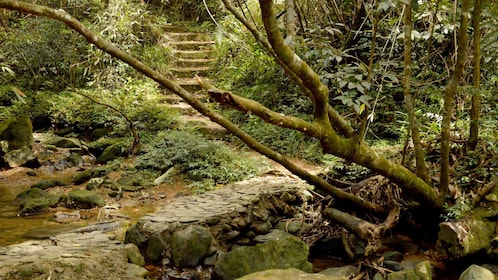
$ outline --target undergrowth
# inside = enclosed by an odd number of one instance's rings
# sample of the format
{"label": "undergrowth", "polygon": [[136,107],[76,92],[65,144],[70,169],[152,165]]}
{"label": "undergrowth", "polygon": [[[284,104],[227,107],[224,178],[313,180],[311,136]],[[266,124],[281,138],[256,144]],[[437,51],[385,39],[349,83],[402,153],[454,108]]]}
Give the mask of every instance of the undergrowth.
{"label": "undergrowth", "polygon": [[142,155],[137,156],[136,161],[136,169],[148,169],[155,170],[162,173],[174,166],[177,172],[184,175],[189,180],[193,183],[193,186],[197,192],[202,192],[219,185],[226,184],[250,178],[255,176],[268,166],[260,161],[262,160],[234,152],[223,143],[206,139],[203,135],[193,131],[183,130],[170,130],[162,132],[144,148]]}

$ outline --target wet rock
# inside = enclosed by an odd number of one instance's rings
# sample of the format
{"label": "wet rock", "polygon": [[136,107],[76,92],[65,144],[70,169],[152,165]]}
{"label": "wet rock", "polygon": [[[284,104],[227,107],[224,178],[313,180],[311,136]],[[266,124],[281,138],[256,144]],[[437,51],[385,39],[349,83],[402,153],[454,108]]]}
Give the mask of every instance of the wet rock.
{"label": "wet rock", "polygon": [[58,179],[50,179],[46,180],[43,180],[31,185],[31,188],[38,188],[42,190],[46,190],[46,189],[58,186],[66,186],[67,184]]}
{"label": "wet rock", "polygon": [[199,225],[192,225],[180,230],[175,231],[172,236],[170,241],[173,260],[174,264],[178,267],[184,268],[185,267],[194,267],[198,265],[202,259],[206,257],[209,253],[212,240],[212,237],[208,229]]}
{"label": "wet rock", "polygon": [[16,196],[15,201],[18,202],[22,202],[27,200],[28,199],[44,198],[47,197],[48,194],[40,188],[34,187],[33,188],[23,191]]}
{"label": "wet rock", "polygon": [[277,240],[283,238],[284,238],[289,235],[285,232],[281,230],[273,229],[275,230],[272,230],[268,233],[263,235],[259,235],[254,238],[253,241],[260,243],[263,243],[268,242],[273,240]]}
{"label": "wet rock", "polygon": [[471,265],[460,275],[459,280],[494,280],[495,278],[494,274],[489,270],[483,267],[476,265]]}
{"label": "wet rock", "polygon": [[72,191],[68,193],[68,196],[70,201],[73,205],[72,206],[79,208],[87,209],[95,207],[100,207],[104,205],[105,203],[104,199],[99,195],[96,193],[92,191],[84,190],[76,189],[78,190],[72,190]]}
{"label": "wet rock", "polygon": [[244,246],[238,247],[231,251],[221,256],[215,269],[216,275],[222,279],[234,279],[254,272],[272,269],[277,269],[296,268],[308,272],[312,272],[313,268],[312,264],[307,261],[309,250],[306,244],[298,238],[288,234],[282,238],[253,246]]}
{"label": "wet rock", "polygon": [[348,265],[349,266],[337,267],[332,267],[322,271],[319,273],[325,275],[332,276],[338,279],[342,278],[345,279],[350,279],[350,276],[354,276],[355,275],[357,270],[356,266]]}
{"label": "wet rock", "polygon": [[274,269],[257,272],[246,275],[237,279],[242,280],[302,280],[347,280],[347,277],[335,276],[331,276],[320,274],[307,273],[297,269],[293,268],[287,269]]}
{"label": "wet rock", "polygon": [[77,229],[77,228],[81,227],[81,225],[72,223],[73,224],[50,225],[52,226],[33,229],[27,232],[23,235],[24,238],[31,239],[46,239],[55,235],[65,232]]}
{"label": "wet rock", "polygon": [[61,223],[67,223],[77,221],[81,219],[81,215],[79,210],[76,210],[72,212],[66,212],[58,211],[54,214],[53,219],[55,221]]}
{"label": "wet rock", "polygon": [[[28,146],[24,146],[19,149],[13,150],[11,150],[4,155],[3,159],[7,164],[10,168],[21,167],[19,166],[24,166],[37,159],[33,152],[32,151]],[[33,167],[35,167],[38,165],[33,162]]]}
{"label": "wet rock", "polygon": [[20,149],[25,146],[31,149],[33,142],[32,128],[32,123],[28,115],[23,114],[21,115],[12,117],[6,120],[3,120],[0,124],[0,140],[6,140],[8,143],[8,151],[16,150]]}
{"label": "wet rock", "polygon": [[81,172],[77,174],[73,177],[72,182],[77,185],[79,185],[93,178],[99,177],[103,177],[107,175],[109,171],[107,169],[103,168],[92,168]]}
{"label": "wet rock", "polygon": [[20,215],[39,214],[47,211],[50,205],[50,201],[48,198],[44,197],[45,198],[41,198],[29,199],[20,204]]}

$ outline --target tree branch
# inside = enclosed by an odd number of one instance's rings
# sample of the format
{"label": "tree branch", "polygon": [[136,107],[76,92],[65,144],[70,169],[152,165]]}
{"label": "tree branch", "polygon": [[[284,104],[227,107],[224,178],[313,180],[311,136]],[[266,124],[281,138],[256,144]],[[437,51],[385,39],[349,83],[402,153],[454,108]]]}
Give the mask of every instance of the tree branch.
{"label": "tree branch", "polygon": [[[275,60],[277,64],[281,66],[290,78],[293,81],[302,89],[305,95],[313,100],[312,94],[310,90],[303,84],[303,80],[290,68],[279,58],[268,41],[261,33],[254,24],[250,22],[242,15],[238,11],[230,2],[229,0],[223,0],[224,5],[253,35],[253,36]],[[348,122],[341,116],[327,103],[327,108],[329,119],[333,127],[338,130],[338,132],[345,136],[349,138],[354,135],[354,130]]]}
{"label": "tree branch", "polygon": [[334,196],[338,199],[348,201],[354,206],[369,211],[378,212],[382,212],[383,209],[352,194],[343,191],[334,187],[318,177],[297,166],[281,154],[276,152],[259,142],[243,131],[233,123],[209,108],[180,86],[168,79],[163,75],[147,66],[91,31],[73,17],[63,10],[56,10],[43,6],[16,1],[8,0],[0,0],[0,8],[4,8],[42,16],[54,19],[64,23],[70,28],[81,34],[86,40],[112,56],[121,60],[140,72],[157,82],[182,98],[190,105],[202,114],[225,128],[241,140],[252,149],[279,163],[294,174],[311,184]]}
{"label": "tree branch", "polygon": [[262,13],[262,18],[269,41],[278,57],[282,60],[282,62],[301,78],[305,87],[308,88],[312,95],[313,103],[315,107],[314,110],[315,119],[324,125],[324,127],[330,126],[330,123],[328,115],[328,88],[322,84],[318,75],[310,68],[308,64],[301,59],[285,42],[283,37],[279,30],[274,10],[273,1],[271,0],[261,0],[259,1]]}

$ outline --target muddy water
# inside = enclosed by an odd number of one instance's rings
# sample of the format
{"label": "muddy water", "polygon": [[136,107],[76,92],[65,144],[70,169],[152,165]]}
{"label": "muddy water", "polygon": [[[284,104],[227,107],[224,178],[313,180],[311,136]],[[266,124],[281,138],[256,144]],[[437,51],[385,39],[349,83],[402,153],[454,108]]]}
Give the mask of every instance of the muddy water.
{"label": "muddy water", "polygon": [[[21,192],[30,188],[31,185],[41,180],[57,178],[62,181],[70,182],[73,175],[77,172],[77,168],[55,173],[40,169],[35,170],[37,176],[29,176],[26,172],[31,170],[23,167],[4,171],[0,171],[0,247],[25,241],[34,238],[25,238],[24,236],[27,232],[33,237],[33,232],[37,235],[46,235],[46,231],[57,232],[65,231],[97,222],[100,209],[79,210],[83,219],[67,224],[61,224],[52,220],[52,218],[56,211],[71,212],[75,210],[62,207],[50,208],[49,212],[37,215],[18,217],[19,207],[19,203],[15,201],[16,196]],[[153,212],[172,199],[178,193],[186,193],[186,188],[183,182],[176,182],[171,184],[165,184],[142,191],[138,192],[128,192],[118,201],[108,197],[105,191],[101,194],[106,200],[106,204],[111,205],[119,205],[120,207],[117,214],[131,218],[130,223],[143,216],[148,213]],[[74,185],[66,188],[60,187],[51,190],[57,192],[61,191],[67,192],[73,188],[79,187]]]}

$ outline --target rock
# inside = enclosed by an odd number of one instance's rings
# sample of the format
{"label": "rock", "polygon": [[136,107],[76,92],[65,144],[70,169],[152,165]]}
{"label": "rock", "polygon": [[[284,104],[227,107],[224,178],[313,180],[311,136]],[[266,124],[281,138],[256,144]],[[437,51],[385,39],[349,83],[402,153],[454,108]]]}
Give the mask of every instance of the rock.
{"label": "rock", "polygon": [[10,168],[13,168],[23,166],[27,164],[31,161],[35,161],[36,160],[36,156],[34,154],[28,146],[23,146],[19,149],[13,150],[11,150],[8,152],[3,156],[3,160],[7,163]]}
{"label": "rock", "polygon": [[432,278],[431,266],[429,261],[427,260],[428,261],[423,261],[417,264],[414,269],[410,269],[394,272],[387,275],[387,280],[431,280]]}
{"label": "rock", "polygon": [[209,253],[212,240],[212,237],[208,229],[199,225],[192,225],[180,230],[176,230],[173,234],[170,242],[173,261],[176,266],[181,268],[190,267],[194,267],[198,265],[202,259],[206,257]]}
{"label": "rock", "polygon": [[50,201],[49,199],[45,197],[46,198],[41,198],[29,199],[20,204],[20,215],[39,214],[47,211],[50,205]]}
{"label": "rock", "polygon": [[86,188],[88,190],[93,190],[97,189],[103,184],[104,180],[104,178],[91,178],[88,182]]}
{"label": "rock", "polygon": [[124,144],[118,143],[107,147],[102,153],[101,155],[97,157],[96,162],[96,164],[101,164],[115,159],[121,157],[128,155],[128,148],[123,145]]}
{"label": "rock", "polygon": [[95,207],[100,207],[104,205],[105,203],[104,199],[99,195],[96,193],[92,191],[84,190],[76,189],[78,190],[72,190],[72,191],[68,193],[68,196],[70,201],[75,207],[87,209]]}
{"label": "rock", "polygon": [[318,273],[322,274],[335,277],[334,279],[339,279],[343,278],[346,279],[350,279],[350,276],[354,276],[356,273],[357,269],[355,266],[349,265],[348,266],[338,267],[332,267],[324,270]]}
{"label": "rock", "polygon": [[142,267],[143,266],[145,265],[145,261],[140,251],[136,245],[132,244],[126,244],[125,246],[126,254],[127,252],[128,261],[131,263]]}
{"label": "rock", "polygon": [[301,239],[288,234],[284,237],[254,246],[244,246],[238,247],[227,253],[221,256],[215,269],[215,274],[222,279],[234,279],[254,272],[272,269],[277,269],[296,268],[308,272],[312,272],[313,268],[312,264],[307,261],[309,250],[306,244]]}
{"label": "rock", "polygon": [[91,178],[102,177],[106,176],[108,174],[108,170],[104,168],[92,168],[81,172],[77,174],[73,177],[72,182],[77,185],[79,185],[91,179]]}
{"label": "rock", "polygon": [[58,171],[64,170],[71,167],[80,167],[83,165],[84,161],[81,155],[77,153],[71,153],[70,155],[56,162],[54,166],[55,166],[56,170],[60,170]]}
{"label": "rock", "polygon": [[237,280],[347,280],[347,277],[337,276],[330,276],[321,274],[317,274],[307,273],[297,269],[293,268],[286,269],[274,269],[257,272],[246,275]]}
{"label": "rock", "polygon": [[47,145],[53,145],[60,148],[82,148],[82,145],[80,140],[76,138],[68,138],[57,136],[51,136],[44,139],[43,138],[43,143]]}
{"label": "rock", "polygon": [[61,194],[49,194],[42,190],[38,188],[33,188],[22,192],[16,197],[16,201],[22,201],[19,207],[20,211],[20,215],[37,214],[45,212],[48,208],[56,205],[59,201],[61,197]]}
{"label": "rock", "polygon": [[273,229],[275,230],[272,230],[268,233],[264,235],[260,235],[256,236],[253,240],[254,242],[263,243],[268,242],[274,240],[279,240],[279,239],[287,237],[288,235],[287,233],[281,230]]}
{"label": "rock", "polygon": [[31,185],[31,188],[38,188],[42,190],[46,190],[46,189],[58,186],[66,186],[67,184],[58,179],[50,179],[46,180],[43,180]]}
{"label": "rock", "polygon": [[53,219],[55,221],[61,223],[67,223],[77,221],[82,218],[79,210],[76,210],[72,212],[66,212],[58,211],[54,214]]}
{"label": "rock", "polygon": [[459,280],[494,280],[495,278],[494,274],[489,270],[483,267],[474,264],[470,266],[460,275]]}
{"label": "rock", "polygon": [[15,201],[18,202],[23,202],[29,199],[44,198],[48,196],[48,194],[40,188],[35,187],[24,191],[23,191],[16,196]]}
{"label": "rock", "polygon": [[23,114],[21,115],[12,117],[6,120],[3,120],[0,124],[0,140],[6,140],[8,143],[8,148],[10,151],[19,149],[25,146],[31,149],[33,142],[32,128],[32,123],[28,115]]}
{"label": "rock", "polygon": [[466,256],[486,248],[490,245],[491,241],[494,236],[495,228],[495,222],[471,219],[465,219],[465,220],[445,222],[439,224],[439,228],[438,239],[436,245],[437,250],[443,255],[454,258]]}

